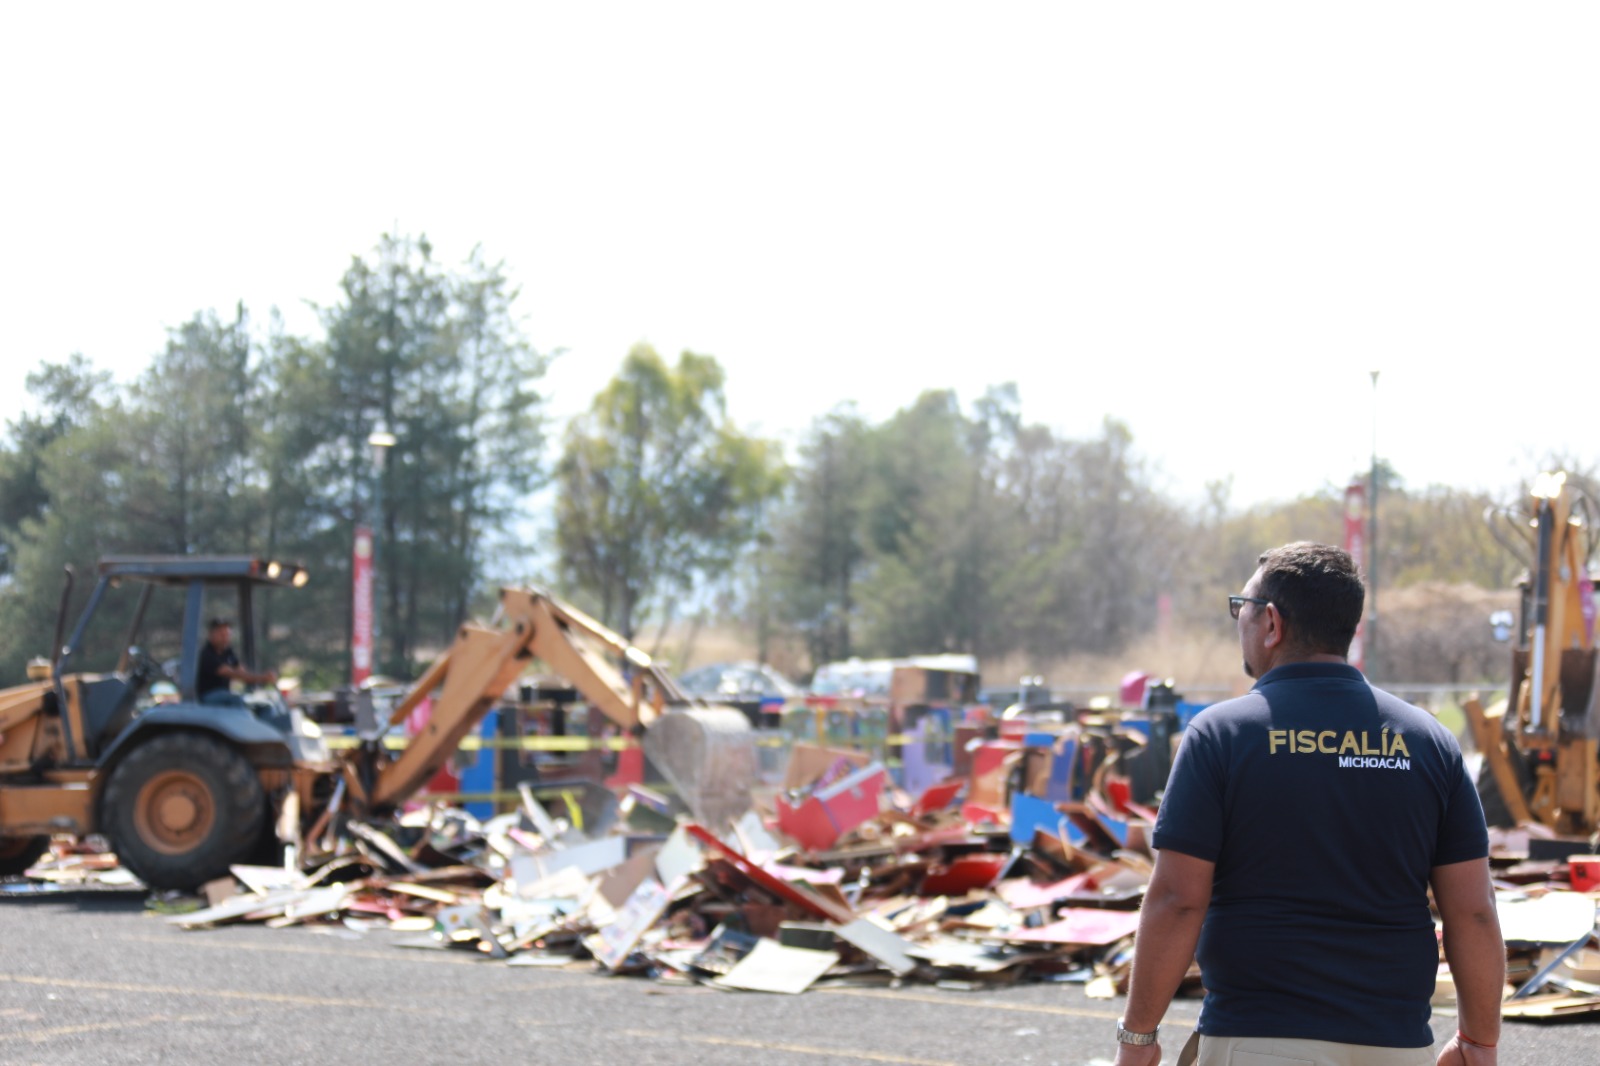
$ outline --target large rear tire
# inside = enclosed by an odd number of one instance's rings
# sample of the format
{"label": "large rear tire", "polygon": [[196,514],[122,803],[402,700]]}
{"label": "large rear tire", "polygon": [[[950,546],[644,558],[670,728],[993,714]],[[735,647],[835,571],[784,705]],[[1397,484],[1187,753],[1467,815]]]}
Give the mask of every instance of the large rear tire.
{"label": "large rear tire", "polygon": [[171,732],[155,735],[124,756],[113,771],[102,798],[102,823],[121,862],[151,888],[188,890],[226,874],[231,865],[247,860],[260,837],[266,818],[266,799],[258,777],[242,753],[210,735],[193,732]]}
{"label": "large rear tire", "polygon": [[42,835],[18,837],[0,837],[0,876],[20,875],[33,865],[48,849],[50,837]]}

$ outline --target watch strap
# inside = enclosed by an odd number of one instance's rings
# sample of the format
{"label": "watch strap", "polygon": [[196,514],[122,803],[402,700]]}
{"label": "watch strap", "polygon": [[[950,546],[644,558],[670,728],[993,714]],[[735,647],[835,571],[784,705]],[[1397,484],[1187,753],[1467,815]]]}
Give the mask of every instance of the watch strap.
{"label": "watch strap", "polygon": [[1132,1032],[1125,1028],[1123,1019],[1118,1019],[1117,1041],[1122,1044],[1137,1046],[1146,1046],[1154,1043],[1158,1040],[1159,1025],[1147,1033]]}

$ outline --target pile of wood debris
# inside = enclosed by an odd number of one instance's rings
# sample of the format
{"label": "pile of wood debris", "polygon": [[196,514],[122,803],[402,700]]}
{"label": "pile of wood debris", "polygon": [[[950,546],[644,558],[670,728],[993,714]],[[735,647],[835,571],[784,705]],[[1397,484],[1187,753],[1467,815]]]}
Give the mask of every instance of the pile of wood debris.
{"label": "pile of wood debris", "polygon": [[[719,834],[670,813],[663,799],[637,786],[620,801],[599,786],[543,805],[524,787],[518,810],[481,822],[462,810],[429,805],[384,825],[351,821],[332,828],[313,850],[293,842],[282,867],[241,866],[204,888],[205,899],[164,919],[189,930],[240,921],[400,932],[399,945],[471,952],[512,965],[601,967],[610,972],[735,989],[795,993],[823,985],[926,982],[957,989],[987,988],[1022,981],[1080,982],[1095,999],[1125,994],[1138,910],[1153,865],[1146,835],[1154,813],[1117,794],[1061,803],[1018,792],[998,817],[993,804],[974,804],[964,781],[946,781],[913,798],[890,788],[880,766],[820,749],[764,818],[754,812]],[[1494,861],[1509,962],[1507,1018],[1600,1017],[1600,952],[1594,951],[1597,892],[1573,892],[1565,860],[1529,860],[1527,840],[1498,837]],[[48,859],[32,872],[59,882],[125,877],[111,857],[79,851]],[[1435,1006],[1447,1014],[1454,1002],[1448,970],[1442,963]],[[1200,992],[1198,970],[1191,969],[1184,989]]]}
{"label": "pile of wood debris", "polygon": [[[690,821],[667,822],[656,797],[638,788],[604,816],[585,819],[577,805],[546,808],[526,788],[518,811],[480,823],[459,809],[431,807],[412,812],[391,825],[345,823],[337,854],[308,868],[235,867],[231,878],[205,886],[208,906],[165,919],[186,929],[244,920],[269,924],[337,923],[358,930],[391,929],[421,934],[402,943],[479,952],[514,965],[597,965],[613,972],[755,990],[800,992],[819,983],[885,984],[910,979],[969,989],[1026,980],[1078,981],[1107,998],[1124,988],[1140,899],[1151,867],[1148,851],[1090,847],[1084,830],[1036,846],[1015,841],[1009,828],[967,821],[948,788],[914,802],[897,796],[822,852],[805,852],[753,813],[719,836]],[[1119,816],[1083,803],[1071,814],[1107,845]]]}

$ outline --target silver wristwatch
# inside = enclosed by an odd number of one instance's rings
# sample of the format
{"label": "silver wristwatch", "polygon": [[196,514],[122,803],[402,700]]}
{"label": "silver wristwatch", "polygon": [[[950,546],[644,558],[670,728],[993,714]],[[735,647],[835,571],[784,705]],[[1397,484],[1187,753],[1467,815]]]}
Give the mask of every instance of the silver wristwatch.
{"label": "silver wristwatch", "polygon": [[1159,1026],[1146,1033],[1131,1032],[1124,1027],[1123,1019],[1119,1018],[1116,1039],[1121,1044],[1140,1046],[1145,1046],[1153,1044],[1158,1040]]}

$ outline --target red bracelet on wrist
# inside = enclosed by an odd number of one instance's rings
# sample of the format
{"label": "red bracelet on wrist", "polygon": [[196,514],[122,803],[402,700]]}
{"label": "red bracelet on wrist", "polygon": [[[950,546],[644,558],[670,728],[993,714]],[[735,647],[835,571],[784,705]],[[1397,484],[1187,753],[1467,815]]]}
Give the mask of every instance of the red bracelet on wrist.
{"label": "red bracelet on wrist", "polygon": [[1462,1042],[1483,1049],[1494,1049],[1498,1046],[1495,1044],[1487,1044],[1476,1041],[1467,1036],[1465,1033],[1458,1029],[1457,1034],[1458,1039]]}

